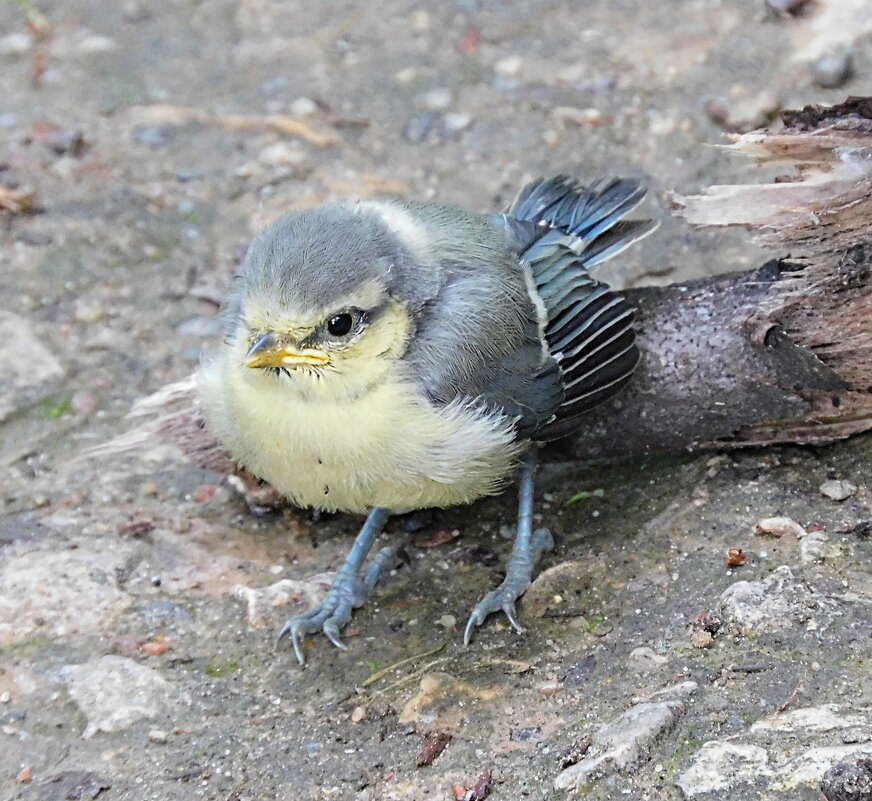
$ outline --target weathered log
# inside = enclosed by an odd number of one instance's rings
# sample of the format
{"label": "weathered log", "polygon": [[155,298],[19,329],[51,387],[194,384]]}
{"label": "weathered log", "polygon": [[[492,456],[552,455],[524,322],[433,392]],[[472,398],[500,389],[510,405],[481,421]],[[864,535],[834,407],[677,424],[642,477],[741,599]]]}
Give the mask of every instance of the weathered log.
{"label": "weathered log", "polygon": [[[736,138],[731,148],[768,164],[783,165],[792,174],[767,184],[713,187],[699,197],[670,197],[676,212],[694,226],[746,226],[774,252],[790,253],[756,270],[700,279],[684,284],[634,289],[625,293],[636,307],[642,362],[628,389],[609,405],[593,411],[579,436],[556,447],[578,458],[627,456],[641,453],[784,443],[827,443],[872,429],[872,98],[851,98],[845,103],[831,108],[811,107],[784,115],[785,128],[778,132],[754,132]],[[126,448],[152,440],[156,433],[181,448],[194,462],[228,472],[233,465],[204,429],[196,407],[193,379],[163,390],[140,405],[141,427],[115,444]]]}

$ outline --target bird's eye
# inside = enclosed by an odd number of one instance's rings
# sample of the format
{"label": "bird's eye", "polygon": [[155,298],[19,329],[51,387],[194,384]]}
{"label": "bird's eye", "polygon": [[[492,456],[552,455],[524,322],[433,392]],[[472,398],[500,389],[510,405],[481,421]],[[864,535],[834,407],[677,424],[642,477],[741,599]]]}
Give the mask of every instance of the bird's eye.
{"label": "bird's eye", "polygon": [[338,337],[346,336],[352,330],[354,323],[354,319],[351,313],[343,313],[332,316],[327,322],[327,330],[331,336]]}

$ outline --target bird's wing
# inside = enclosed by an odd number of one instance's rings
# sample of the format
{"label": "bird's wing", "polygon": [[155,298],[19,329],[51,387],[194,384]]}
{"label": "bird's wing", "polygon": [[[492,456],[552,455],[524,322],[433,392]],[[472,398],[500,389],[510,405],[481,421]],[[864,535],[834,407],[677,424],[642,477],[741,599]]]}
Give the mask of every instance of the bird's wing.
{"label": "bird's wing", "polygon": [[559,368],[564,394],[553,420],[533,432],[535,439],[550,440],[566,436],[577,428],[583,413],[614,396],[628,381],[640,358],[635,343],[634,310],[622,296],[591,276],[589,270],[616,255],[657,228],[657,221],[621,219],[640,204],[646,190],[637,181],[626,179],[601,180],[586,188],[563,176],[536,181],[525,187],[502,218],[506,235],[522,261],[528,264],[547,317],[543,335]]}
{"label": "bird's wing", "polygon": [[562,373],[544,345],[541,320],[532,296],[529,273],[508,244],[504,225],[491,216],[472,213],[460,207],[407,203],[402,207],[415,218],[438,263],[426,271],[428,276],[438,275],[436,286],[424,276],[408,291],[416,331],[403,360],[432,403],[443,405],[460,401],[513,418],[518,438],[526,438],[553,420],[563,398]]}

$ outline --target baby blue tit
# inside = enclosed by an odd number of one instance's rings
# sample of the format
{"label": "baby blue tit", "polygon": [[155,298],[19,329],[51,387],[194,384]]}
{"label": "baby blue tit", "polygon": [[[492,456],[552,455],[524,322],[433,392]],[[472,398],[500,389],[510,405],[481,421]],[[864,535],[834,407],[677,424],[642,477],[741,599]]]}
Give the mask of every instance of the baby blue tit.
{"label": "baby blue tit", "polygon": [[208,426],[241,465],[270,483],[298,506],[369,515],[323,603],[287,621],[279,636],[289,635],[301,665],[303,635],[321,630],[340,649],[340,632],[393,556],[383,549],[365,572],[363,562],[390,513],[464,504],[502,491],[516,474],[520,480],[517,532],[504,583],[475,605],[465,630],[464,642],[491,612],[502,610],[516,629],[515,602],[528,587],[537,557],[553,544],[547,529],[532,531],[533,485],[538,444],[570,435],[583,425],[583,413],[616,395],[629,380],[640,356],[634,343],[633,308],[588,271],[656,229],[655,221],[623,219],[641,202],[646,190],[632,179],[603,179],[585,188],[565,175],[528,184],[505,214],[484,215],[453,206],[389,200],[351,202],[287,214],[255,239],[225,305],[225,340],[219,354],[201,369],[199,384]]}

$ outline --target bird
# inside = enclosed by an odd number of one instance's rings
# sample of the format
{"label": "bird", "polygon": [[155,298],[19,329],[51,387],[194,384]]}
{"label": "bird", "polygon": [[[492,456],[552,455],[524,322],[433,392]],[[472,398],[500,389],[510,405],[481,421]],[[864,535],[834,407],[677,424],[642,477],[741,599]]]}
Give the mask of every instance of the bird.
{"label": "bird", "polygon": [[591,271],[656,229],[656,219],[625,219],[644,199],[647,189],[637,179],[605,177],[586,185],[564,174],[527,183],[503,213],[480,213],[455,205],[394,199],[351,200],[287,213],[254,239],[222,305],[223,343],[198,371],[198,387],[207,426],[241,467],[265,480],[297,507],[365,514],[365,521],[322,603],[286,621],[277,638],[288,637],[302,666],[304,636],[321,632],[338,648],[346,648],[340,633],[396,555],[396,548],[382,548],[364,570],[366,559],[389,516],[421,509],[450,507],[502,492],[518,480],[518,524],[503,583],[475,604],[464,631],[464,644],[492,613],[503,611],[514,630],[522,631],[514,605],[531,583],[536,562],[554,543],[548,529],[533,530],[534,484],[539,448],[583,429],[585,413],[617,395],[628,384],[639,361],[632,306]]}

